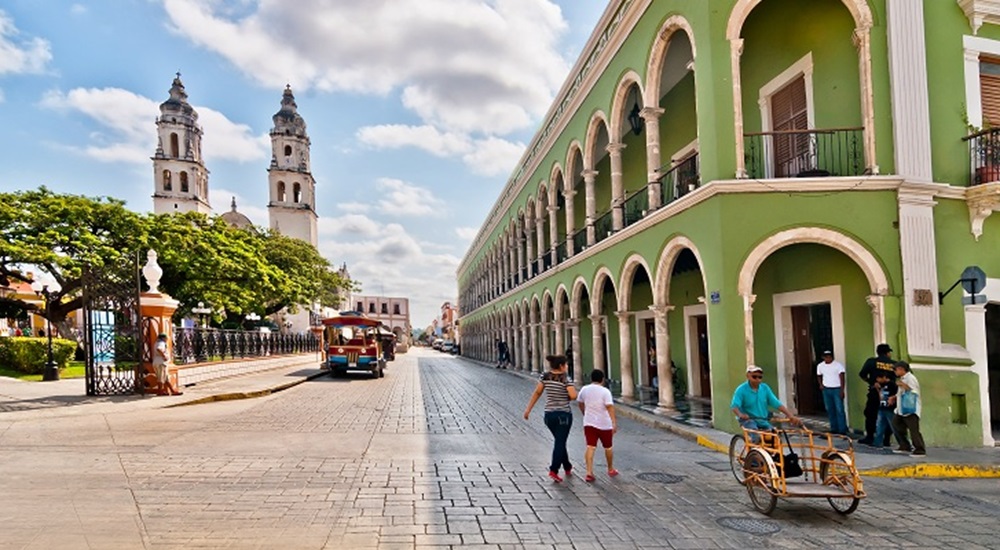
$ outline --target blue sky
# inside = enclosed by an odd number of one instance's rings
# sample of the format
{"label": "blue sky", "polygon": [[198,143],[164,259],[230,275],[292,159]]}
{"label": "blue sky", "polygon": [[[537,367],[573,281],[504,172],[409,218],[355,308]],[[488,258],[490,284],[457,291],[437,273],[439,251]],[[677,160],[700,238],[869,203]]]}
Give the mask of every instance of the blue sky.
{"label": "blue sky", "polygon": [[267,226],[267,166],[270,159],[269,131],[285,85],[291,84],[312,141],[312,172],[316,179],[321,253],[337,266],[345,262],[365,293],[410,297],[412,326],[425,328],[438,314],[441,303],[456,300],[455,269],[606,6],[607,0],[104,0],[97,2],[6,0],[0,4],[0,121],[0,192],[46,186],[59,192],[118,197],[136,212],[152,210],[152,156],[156,146],[155,119],[175,72],[180,71],[191,103],[199,111],[213,210],[223,214],[234,195],[241,210],[257,224]]}

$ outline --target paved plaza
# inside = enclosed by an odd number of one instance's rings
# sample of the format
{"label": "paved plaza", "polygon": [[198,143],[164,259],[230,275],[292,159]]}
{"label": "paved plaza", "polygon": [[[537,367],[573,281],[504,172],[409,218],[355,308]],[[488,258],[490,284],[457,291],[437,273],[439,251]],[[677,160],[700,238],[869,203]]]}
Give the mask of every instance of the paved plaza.
{"label": "paved plaza", "polygon": [[319,377],[266,397],[163,408],[174,397],[52,407],[51,399],[0,408],[0,548],[333,548],[521,548],[530,549],[935,547],[996,548],[995,524],[1000,514],[1000,480],[865,479],[869,496],[852,517],[840,517],[822,500],[781,501],[770,519],[753,511],[744,489],[732,480],[724,455],[673,434],[623,418],[616,440],[616,465],[623,475],[611,480],[599,468],[596,484],[584,483],[582,427],[577,413],[570,451],[578,471],[563,484],[554,484],[545,476],[551,439],[537,407],[529,422],[520,418],[534,384],[528,379],[455,357],[418,349],[397,357],[383,379]]}

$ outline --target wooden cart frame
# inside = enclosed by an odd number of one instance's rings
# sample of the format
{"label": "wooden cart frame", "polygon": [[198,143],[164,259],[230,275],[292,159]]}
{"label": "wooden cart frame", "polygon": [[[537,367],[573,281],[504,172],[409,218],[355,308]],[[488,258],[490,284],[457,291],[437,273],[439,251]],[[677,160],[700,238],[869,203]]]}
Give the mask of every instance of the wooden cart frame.
{"label": "wooden cart frame", "polygon": [[[856,467],[853,442],[848,436],[814,432],[807,429],[779,428],[772,430],[757,430],[744,428],[742,433],[732,437],[729,451],[732,470],[737,481],[744,485],[755,508],[767,516],[774,511],[778,498],[826,498],[833,509],[844,516],[856,510],[861,499],[866,497],[861,478]],[[792,452],[796,453],[803,475],[790,479],[786,478],[786,455]]]}

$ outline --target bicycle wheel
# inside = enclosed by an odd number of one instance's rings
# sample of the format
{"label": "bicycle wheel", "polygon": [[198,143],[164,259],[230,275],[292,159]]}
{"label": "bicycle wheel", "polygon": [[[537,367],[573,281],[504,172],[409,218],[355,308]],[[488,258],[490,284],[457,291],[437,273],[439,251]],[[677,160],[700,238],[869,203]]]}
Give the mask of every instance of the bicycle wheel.
{"label": "bicycle wheel", "polygon": [[744,467],[748,475],[745,483],[751,502],[758,511],[766,515],[770,515],[776,507],[778,497],[769,489],[772,483],[771,470],[768,464],[768,457],[758,449],[750,449],[747,453],[744,462]]}
{"label": "bicycle wheel", "polygon": [[743,465],[746,453],[746,448],[745,437],[742,435],[734,435],[730,442],[729,449],[729,459],[732,472],[736,480],[741,484],[745,484],[745,474],[743,470]]}
{"label": "bicycle wheel", "polygon": [[853,496],[853,472],[850,466],[842,455],[835,452],[822,462],[820,469],[820,477],[825,485],[836,486],[852,492],[852,494],[841,497],[828,497],[827,499],[832,508],[841,515],[849,515],[856,510],[860,502],[860,498]]}

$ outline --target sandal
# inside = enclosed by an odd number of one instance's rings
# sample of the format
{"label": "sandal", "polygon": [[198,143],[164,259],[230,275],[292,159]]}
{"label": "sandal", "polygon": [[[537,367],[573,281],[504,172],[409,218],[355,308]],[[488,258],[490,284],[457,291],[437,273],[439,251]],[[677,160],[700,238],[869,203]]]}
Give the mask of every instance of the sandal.
{"label": "sandal", "polygon": [[548,475],[555,483],[559,483],[563,481],[563,479],[555,472],[549,471]]}
{"label": "sandal", "polygon": [[616,469],[612,469],[608,471],[609,478],[610,477],[614,477],[619,475],[619,473]]}
{"label": "sandal", "polygon": [[585,481],[589,483],[591,483],[595,481],[596,480],[595,476],[591,474],[587,474],[585,478]]}

